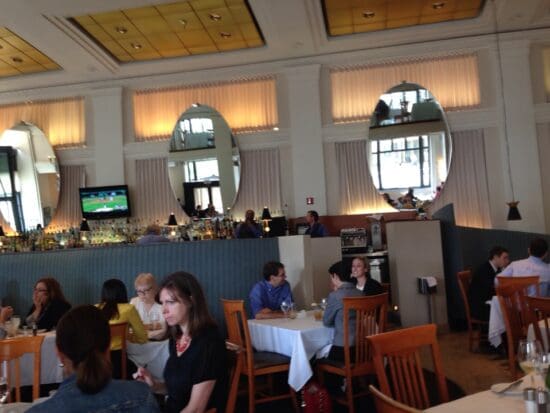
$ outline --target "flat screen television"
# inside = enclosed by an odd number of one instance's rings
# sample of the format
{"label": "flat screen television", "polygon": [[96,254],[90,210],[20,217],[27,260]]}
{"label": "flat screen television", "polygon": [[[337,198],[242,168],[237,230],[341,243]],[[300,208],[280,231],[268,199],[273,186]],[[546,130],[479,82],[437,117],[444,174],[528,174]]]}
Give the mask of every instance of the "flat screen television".
{"label": "flat screen television", "polygon": [[131,217],[131,211],[127,185],[115,185],[117,186],[94,187],[79,188],[81,209],[83,218],[90,220],[109,219],[127,217]]}

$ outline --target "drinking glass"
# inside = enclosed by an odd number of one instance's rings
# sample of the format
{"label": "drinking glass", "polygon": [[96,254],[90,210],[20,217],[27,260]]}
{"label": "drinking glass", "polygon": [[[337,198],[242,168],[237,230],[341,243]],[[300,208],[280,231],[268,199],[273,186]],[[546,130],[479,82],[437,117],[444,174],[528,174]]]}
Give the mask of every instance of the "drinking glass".
{"label": "drinking glass", "polygon": [[156,330],[160,328],[159,323],[160,321],[159,316],[157,313],[153,313],[150,315],[151,329],[152,330]]}
{"label": "drinking glass", "polygon": [[291,303],[288,301],[282,301],[281,305],[281,309],[286,317],[287,317],[291,307]]}
{"label": "drinking glass", "polygon": [[11,320],[15,334],[17,334],[19,327],[21,323],[21,319],[20,316],[16,315],[12,315],[11,318]]}
{"label": "drinking glass", "polygon": [[320,305],[323,311],[326,310],[327,304],[327,300],[326,298],[322,298],[321,301]]}
{"label": "drinking glass", "polygon": [[536,373],[540,376],[542,382],[545,382],[548,371],[550,364],[550,354],[543,351],[542,351],[536,361],[535,368]]}
{"label": "drinking glass", "polygon": [[519,343],[517,357],[520,367],[524,372],[526,374],[528,374],[535,370],[535,366],[536,367],[541,354],[543,354],[542,350],[542,346],[538,340],[521,340]]}
{"label": "drinking glass", "polygon": [[2,376],[0,376],[0,404],[4,404],[7,402],[9,394],[6,377]]}

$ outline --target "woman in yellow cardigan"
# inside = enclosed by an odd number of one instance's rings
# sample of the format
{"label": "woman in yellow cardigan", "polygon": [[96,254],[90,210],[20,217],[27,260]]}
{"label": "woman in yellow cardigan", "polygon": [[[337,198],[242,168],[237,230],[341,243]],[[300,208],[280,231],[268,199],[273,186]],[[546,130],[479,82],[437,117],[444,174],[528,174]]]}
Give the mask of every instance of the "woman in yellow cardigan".
{"label": "woman in yellow cardigan", "polygon": [[[128,338],[128,340],[134,343],[142,344],[148,341],[146,330],[137,311],[134,306],[128,303],[128,299],[126,287],[122,281],[117,279],[110,279],[105,281],[102,288],[101,303],[97,305],[101,310],[104,317],[112,324],[127,322],[132,331]],[[111,359],[113,370],[113,378],[121,378],[121,368],[120,364],[121,356],[121,341],[119,337],[114,337],[111,341]],[[127,377],[131,377],[131,375],[136,369],[132,361],[127,360]]]}

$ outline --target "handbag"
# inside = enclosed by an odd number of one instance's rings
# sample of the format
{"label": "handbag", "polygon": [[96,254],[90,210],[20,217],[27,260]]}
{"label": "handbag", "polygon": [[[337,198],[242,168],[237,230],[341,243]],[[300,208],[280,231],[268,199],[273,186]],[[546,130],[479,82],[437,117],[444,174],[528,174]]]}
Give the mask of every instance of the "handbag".
{"label": "handbag", "polygon": [[302,413],[332,413],[332,401],[327,388],[312,379],[306,384],[302,390]]}

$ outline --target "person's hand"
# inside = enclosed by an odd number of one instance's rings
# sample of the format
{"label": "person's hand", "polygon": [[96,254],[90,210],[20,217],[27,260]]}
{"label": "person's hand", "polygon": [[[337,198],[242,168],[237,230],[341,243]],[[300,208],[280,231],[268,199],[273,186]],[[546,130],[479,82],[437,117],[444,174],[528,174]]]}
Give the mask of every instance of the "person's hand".
{"label": "person's hand", "polygon": [[2,307],[0,311],[0,322],[3,323],[10,317],[12,316],[13,312],[13,308],[10,306],[5,306],[7,307]]}
{"label": "person's hand", "polygon": [[134,380],[145,382],[150,388],[154,387],[155,383],[153,378],[151,374],[148,370],[143,367],[139,367],[137,371],[134,375]]}

